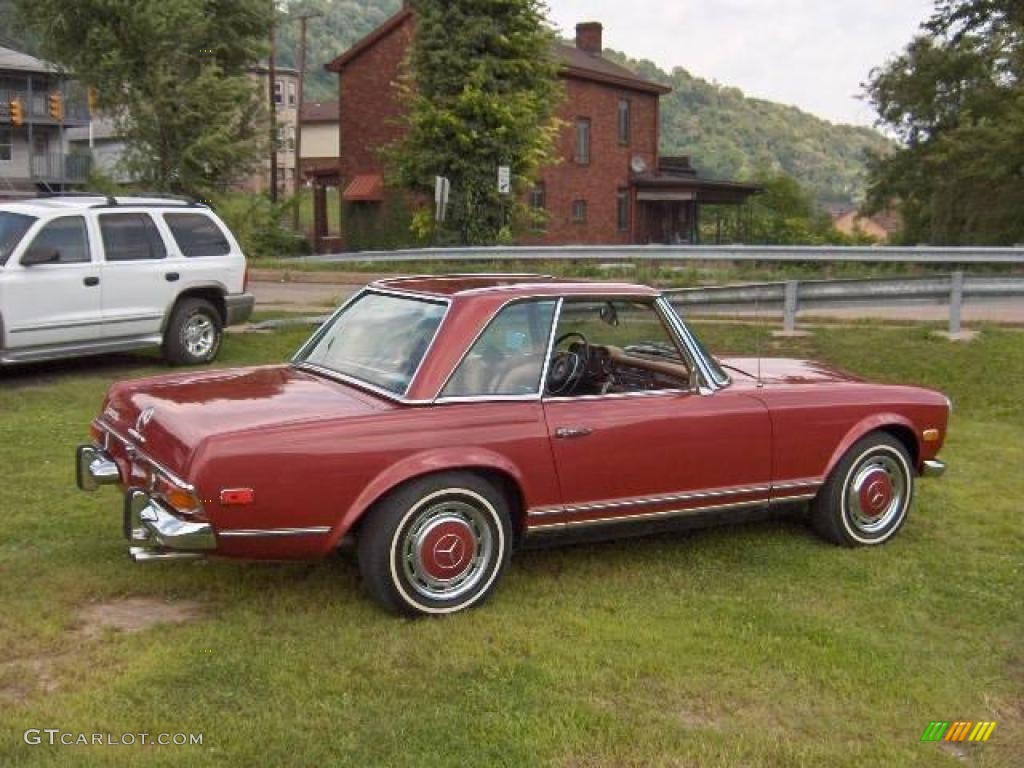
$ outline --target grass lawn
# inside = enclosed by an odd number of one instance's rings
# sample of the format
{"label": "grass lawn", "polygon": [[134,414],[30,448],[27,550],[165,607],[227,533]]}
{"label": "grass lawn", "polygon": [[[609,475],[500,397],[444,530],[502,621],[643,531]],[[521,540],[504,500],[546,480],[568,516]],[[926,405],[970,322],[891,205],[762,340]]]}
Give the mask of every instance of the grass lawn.
{"label": "grass lawn", "polygon": [[[383,614],[362,595],[351,554],[312,564],[177,563],[132,565],[120,536],[119,497],[109,488],[89,496],[74,489],[72,455],[110,380],[164,371],[156,358],[127,356],[0,372],[0,765],[618,766],[1019,766],[1024,750],[1024,530],[1024,333],[988,329],[969,346],[932,339],[925,328],[819,329],[812,338],[763,344],[773,353],[811,355],[870,376],[935,386],[952,395],[956,406],[945,456],[951,467],[944,479],[922,483],[906,528],[878,551],[844,550],[822,543],[794,520],[520,554],[491,602],[466,614],[439,620],[402,621]],[[194,620],[131,632],[96,628],[81,611],[127,598],[197,603]],[[203,746],[28,746],[21,737],[26,728],[57,728],[70,733],[203,732]],[[309,328],[231,337],[226,338],[221,365],[278,361],[297,348]],[[930,720],[997,720],[990,742],[956,750],[918,740]],[[699,328],[711,347],[721,352],[751,352],[761,328],[711,324]]]}

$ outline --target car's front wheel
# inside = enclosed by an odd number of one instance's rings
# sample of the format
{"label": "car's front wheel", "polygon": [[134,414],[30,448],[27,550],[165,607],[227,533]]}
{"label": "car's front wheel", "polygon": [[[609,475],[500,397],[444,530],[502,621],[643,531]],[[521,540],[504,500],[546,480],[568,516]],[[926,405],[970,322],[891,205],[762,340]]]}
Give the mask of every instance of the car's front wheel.
{"label": "car's front wheel", "polygon": [[815,530],[825,538],[837,544],[850,547],[879,545],[893,537],[905,522],[914,491],[914,475],[910,457],[904,445],[889,433],[876,432],[866,436],[853,445],[840,461],[812,505],[811,518]]}
{"label": "car's front wheel", "polygon": [[493,590],[507,564],[510,554],[511,529],[508,504],[502,493],[484,478],[468,472],[447,472],[418,479],[400,488],[375,505],[361,527],[358,539],[358,562],[367,591],[380,604],[393,612],[406,615],[433,615],[453,613],[482,602]]}
{"label": "car's front wheel", "polygon": [[210,362],[216,358],[223,338],[223,322],[216,308],[209,302],[203,299],[191,298],[179,302],[172,314],[166,330],[164,341],[164,356],[170,363],[178,365],[197,365]]}

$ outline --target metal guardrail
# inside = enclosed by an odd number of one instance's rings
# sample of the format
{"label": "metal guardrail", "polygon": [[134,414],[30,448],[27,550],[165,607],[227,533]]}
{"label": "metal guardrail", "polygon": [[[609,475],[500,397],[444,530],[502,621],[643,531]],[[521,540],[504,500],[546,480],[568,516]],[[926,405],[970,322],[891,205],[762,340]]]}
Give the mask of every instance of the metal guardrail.
{"label": "metal guardrail", "polygon": [[961,248],[924,246],[912,247],[865,246],[763,246],[741,245],[712,246],[692,245],[668,246],[653,245],[649,246],[558,246],[546,247],[515,246],[482,248],[438,248],[396,251],[374,251],[325,254],[303,257],[305,261],[328,263],[453,262],[510,261],[583,261],[616,262],[644,261],[663,262],[724,261],[807,262],[831,263],[846,262],[963,265],[982,265],[999,264],[1024,265],[1024,247],[969,247]]}
{"label": "metal guardrail", "polygon": [[949,305],[949,334],[959,334],[962,329],[962,308],[965,301],[1024,297],[1024,278],[1004,276],[968,276],[958,271],[946,276],[888,279],[795,280],[741,285],[671,289],[663,291],[672,304],[682,310],[704,307],[728,308],[733,307],[782,308],[785,332],[796,330],[797,313],[801,310],[870,304],[887,305],[895,303]]}

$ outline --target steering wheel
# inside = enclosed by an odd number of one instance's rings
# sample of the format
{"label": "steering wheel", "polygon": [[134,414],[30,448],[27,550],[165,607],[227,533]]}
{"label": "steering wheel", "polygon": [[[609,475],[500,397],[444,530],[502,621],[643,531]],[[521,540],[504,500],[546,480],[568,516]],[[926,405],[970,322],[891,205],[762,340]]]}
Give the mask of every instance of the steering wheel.
{"label": "steering wheel", "polygon": [[570,394],[578,387],[586,374],[590,353],[590,345],[585,336],[579,332],[569,332],[559,337],[554,344],[555,349],[564,342],[572,338],[578,338],[582,346],[579,351],[563,350],[554,352],[549,369],[546,386],[549,394],[555,395]]}

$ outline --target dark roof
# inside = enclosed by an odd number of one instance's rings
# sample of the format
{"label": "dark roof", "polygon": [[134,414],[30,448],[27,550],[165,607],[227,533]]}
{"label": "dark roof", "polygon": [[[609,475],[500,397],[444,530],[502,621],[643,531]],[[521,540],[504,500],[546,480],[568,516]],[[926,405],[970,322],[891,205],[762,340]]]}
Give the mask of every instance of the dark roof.
{"label": "dark roof", "polygon": [[[559,42],[553,45],[553,54],[562,66],[561,76],[572,77],[615,85],[629,89],[658,94],[670,93],[672,88],[641,78],[632,71],[601,56],[589,53],[574,46]],[[404,8],[325,66],[328,71],[338,72],[350,62],[401,26],[413,16],[413,10]]]}
{"label": "dark roof", "polygon": [[328,101],[305,102],[303,105],[301,119],[302,123],[337,122],[339,119],[339,104],[338,100],[326,100]]}
{"label": "dark roof", "polygon": [[562,72],[563,76],[575,77],[602,82],[651,93],[664,94],[671,92],[671,88],[642,78],[632,71],[601,56],[589,53],[574,46],[563,43],[556,43],[553,47],[553,52],[564,68]]}

